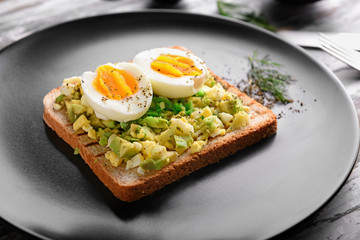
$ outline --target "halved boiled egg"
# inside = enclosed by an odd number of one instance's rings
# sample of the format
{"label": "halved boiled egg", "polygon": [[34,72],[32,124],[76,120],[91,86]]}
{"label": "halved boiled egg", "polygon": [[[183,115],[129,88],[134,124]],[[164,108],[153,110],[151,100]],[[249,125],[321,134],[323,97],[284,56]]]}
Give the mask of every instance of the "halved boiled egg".
{"label": "halved boiled egg", "polygon": [[126,122],[140,118],[150,107],[152,100],[152,87],[150,82],[141,69],[132,63],[123,62],[115,65],[110,63],[98,67],[95,72],[84,72],[81,78],[81,85],[87,102],[92,108],[98,118],[105,120],[115,120],[121,122]]}
{"label": "halved boiled egg", "polygon": [[150,79],[154,93],[169,98],[179,98],[192,96],[200,90],[206,80],[207,72],[207,68],[204,62],[198,57],[192,53],[176,49],[166,48],[156,48],[141,52],[135,56],[133,63],[137,65],[144,70],[145,75]]}

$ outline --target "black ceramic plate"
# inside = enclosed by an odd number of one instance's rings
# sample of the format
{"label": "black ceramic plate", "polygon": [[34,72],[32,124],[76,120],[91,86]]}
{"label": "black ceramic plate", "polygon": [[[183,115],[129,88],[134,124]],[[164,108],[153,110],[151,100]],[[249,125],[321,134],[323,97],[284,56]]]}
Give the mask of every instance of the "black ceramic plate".
{"label": "black ceramic plate", "polygon": [[[335,194],[350,173],[357,153],[359,139],[357,118],[351,102],[339,81],[327,70],[301,50],[260,29],[223,18],[176,12],[138,12],[90,18],[63,24],[35,34],[3,50],[0,55],[0,204],[0,216],[10,223],[34,235],[45,238],[66,239],[255,239],[271,237],[287,229],[313,213]],[[138,52],[150,48],[182,44],[199,55],[215,73],[235,84],[237,80],[245,79],[249,66],[246,58],[256,50],[261,54],[269,54],[273,60],[284,64],[283,68],[297,79],[288,90],[295,101],[291,105],[274,107],[274,113],[282,115],[278,124],[279,131],[275,136],[230,157],[217,164],[205,168],[175,183],[152,195],[134,203],[125,203],[118,200],[99,182],[79,156],[73,156],[73,150],[45,125],[42,119],[43,108],[42,99],[47,92],[61,84],[63,78],[79,74],[107,62],[129,61]]]}

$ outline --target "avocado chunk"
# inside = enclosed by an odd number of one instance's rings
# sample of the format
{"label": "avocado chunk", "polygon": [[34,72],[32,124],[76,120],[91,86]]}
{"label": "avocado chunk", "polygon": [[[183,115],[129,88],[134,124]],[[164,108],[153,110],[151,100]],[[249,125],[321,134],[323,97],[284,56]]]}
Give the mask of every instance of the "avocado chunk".
{"label": "avocado chunk", "polygon": [[116,137],[111,141],[109,146],[112,151],[117,155],[119,156],[120,155],[120,151],[122,140],[120,137]]}
{"label": "avocado chunk", "polygon": [[102,120],[103,125],[105,125],[107,127],[112,129],[116,127],[116,121],[112,120]]}
{"label": "avocado chunk", "polygon": [[156,117],[148,116],[149,117],[145,117],[142,121],[142,123],[147,125],[148,127],[155,128],[167,128],[168,126],[168,121],[165,119],[160,117]]}
{"label": "avocado chunk", "polygon": [[92,127],[96,129],[100,128],[104,128],[105,127],[101,120],[98,118],[97,118],[95,114],[92,114],[89,118],[91,126],[94,126]]}
{"label": "avocado chunk", "polygon": [[160,170],[171,162],[175,160],[177,156],[177,155],[175,152],[171,151],[164,154],[163,158],[157,160],[151,159],[146,159],[140,163],[140,167],[146,170]]}
{"label": "avocado chunk", "polygon": [[60,95],[55,99],[55,103],[59,104],[64,101],[65,96],[66,95],[62,94]]}
{"label": "avocado chunk", "polygon": [[193,139],[191,136],[183,135],[184,136],[179,136],[175,135],[174,137],[176,144],[176,150],[178,153],[182,153],[183,152],[188,148],[190,147],[194,140]]}
{"label": "avocado chunk", "polygon": [[77,118],[75,114],[74,109],[73,110],[72,105],[70,101],[65,101],[65,105],[67,110],[68,116],[70,120],[72,123],[75,122],[76,118]]}
{"label": "avocado chunk", "polygon": [[187,146],[187,143],[185,139],[179,136],[175,135],[174,137],[176,144],[176,148],[185,148],[186,150]]}
{"label": "avocado chunk", "polygon": [[72,107],[74,112],[76,115],[80,115],[86,112],[87,108],[83,106],[80,104],[71,104],[71,108]]}
{"label": "avocado chunk", "polygon": [[209,117],[204,118],[203,126],[201,127],[208,128],[212,134],[213,131],[214,133],[216,126],[215,128],[214,117],[211,116]]}
{"label": "avocado chunk", "polygon": [[146,159],[140,163],[140,167],[146,170],[160,170],[169,163],[168,159],[152,160],[154,159]]}
{"label": "avocado chunk", "polygon": [[154,141],[155,139],[155,134],[150,128],[146,126],[142,126],[137,124],[132,123],[130,128],[130,132],[131,137],[138,139]]}
{"label": "avocado chunk", "polygon": [[[141,148],[137,147],[136,146],[134,143],[130,143],[130,142],[125,141],[121,143],[120,152],[120,157],[129,158],[133,157],[135,155],[140,152]],[[141,146],[141,144],[137,143],[138,144]]]}
{"label": "avocado chunk", "polygon": [[140,163],[140,167],[146,170],[158,170],[156,166],[156,164],[154,160],[152,159],[147,159],[145,160]]}
{"label": "avocado chunk", "polygon": [[99,141],[99,145],[104,146],[106,146],[108,143],[108,136],[107,138],[104,134],[100,139]]}

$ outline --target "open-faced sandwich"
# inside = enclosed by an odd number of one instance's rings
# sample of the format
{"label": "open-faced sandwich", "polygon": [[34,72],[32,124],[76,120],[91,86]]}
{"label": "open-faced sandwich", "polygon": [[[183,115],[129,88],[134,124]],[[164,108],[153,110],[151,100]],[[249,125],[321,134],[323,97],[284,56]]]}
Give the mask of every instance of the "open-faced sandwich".
{"label": "open-faced sandwich", "polygon": [[136,55],[132,61],[114,64],[110,63],[99,66],[95,72],[85,72],[80,76],[65,79],[60,87],[54,89],[44,97],[44,121],[83,158],[100,180],[110,189],[115,196],[124,201],[134,201],[152,193],[173,182],[205,166],[219,161],[243,148],[274,134],[277,129],[277,118],[272,112],[217,76],[209,70],[201,59],[182,47],[148,49]]}

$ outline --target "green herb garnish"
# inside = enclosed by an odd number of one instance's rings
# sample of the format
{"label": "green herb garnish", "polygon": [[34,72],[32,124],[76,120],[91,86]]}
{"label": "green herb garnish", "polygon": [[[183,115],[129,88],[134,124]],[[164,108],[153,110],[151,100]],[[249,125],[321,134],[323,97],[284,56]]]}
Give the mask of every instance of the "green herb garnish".
{"label": "green herb garnish", "polygon": [[79,148],[77,146],[74,150],[74,155],[78,155],[80,152]]}
{"label": "green herb garnish", "polygon": [[271,61],[268,55],[262,58],[259,58],[258,53],[255,51],[252,57],[248,57],[251,67],[248,73],[249,86],[251,86],[253,82],[262,92],[269,93],[273,95],[275,99],[275,101],[279,101],[286,104],[287,103],[293,102],[293,100],[289,98],[286,94],[286,86],[294,79],[289,75],[280,73],[278,69],[282,66],[277,63]]}
{"label": "green herb garnish", "polygon": [[276,28],[270,24],[266,18],[260,13],[256,13],[255,11],[244,4],[240,4],[221,1],[217,1],[217,5],[219,13],[224,16],[230,17],[250,23],[271,31],[276,31]]}

